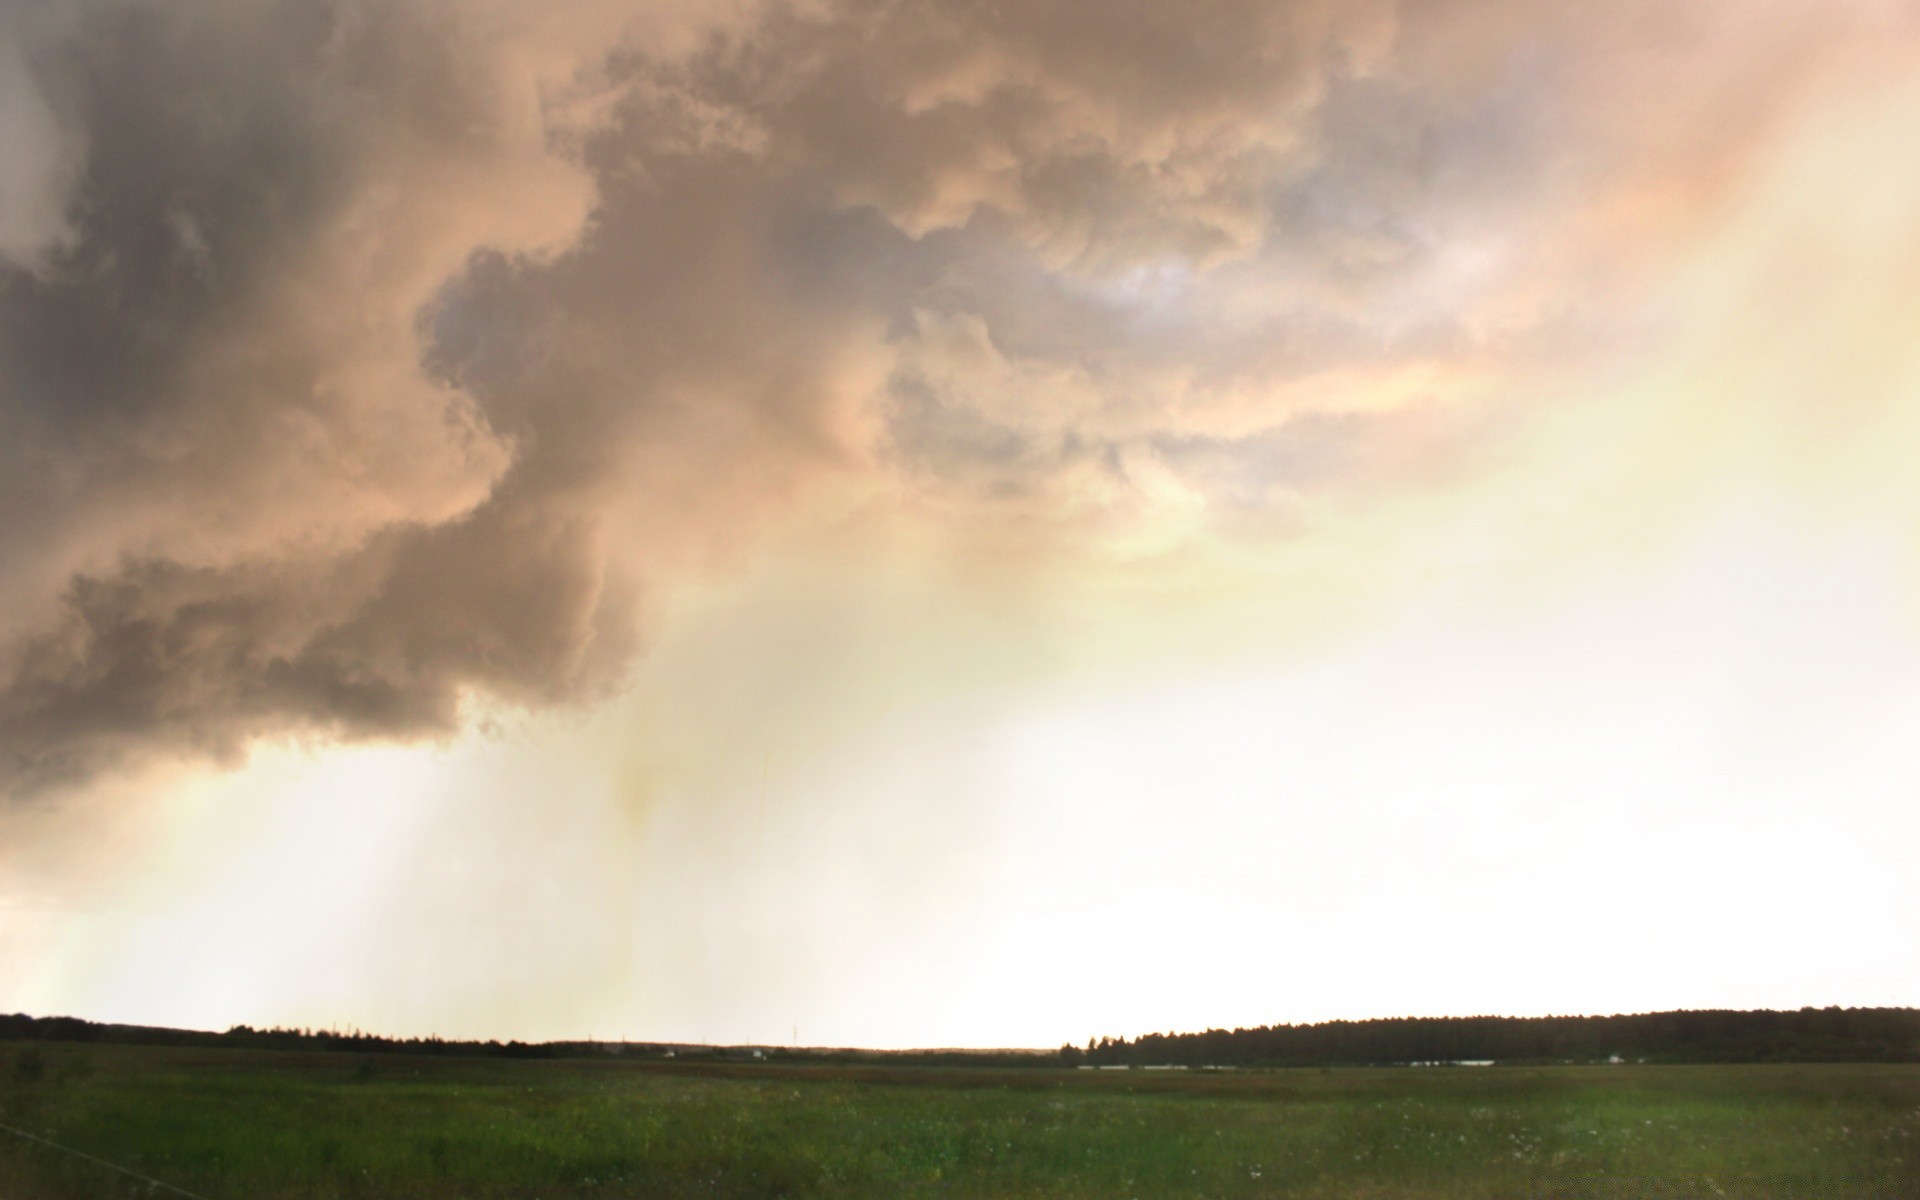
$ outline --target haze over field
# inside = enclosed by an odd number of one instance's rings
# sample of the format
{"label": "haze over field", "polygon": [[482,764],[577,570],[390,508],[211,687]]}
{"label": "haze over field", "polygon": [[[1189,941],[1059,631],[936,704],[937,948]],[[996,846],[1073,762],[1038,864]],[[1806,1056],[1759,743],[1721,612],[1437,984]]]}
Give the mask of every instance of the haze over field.
{"label": "haze over field", "polygon": [[1388,1015],[1920,1004],[1920,592],[1920,11],[1902,0],[1110,2],[459,0],[30,0],[0,16],[0,1009],[181,1026],[352,1025],[398,1034],[900,1045],[1052,1045],[1097,1034]]}

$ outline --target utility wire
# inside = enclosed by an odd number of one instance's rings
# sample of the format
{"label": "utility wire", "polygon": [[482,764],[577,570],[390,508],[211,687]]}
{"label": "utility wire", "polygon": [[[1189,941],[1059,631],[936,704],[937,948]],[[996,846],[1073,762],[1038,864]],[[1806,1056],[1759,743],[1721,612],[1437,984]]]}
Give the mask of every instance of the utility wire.
{"label": "utility wire", "polygon": [[97,1156],[65,1146],[29,1132],[0,1123],[0,1130],[40,1144],[61,1152],[99,1165],[141,1181],[153,1188],[160,1189],[193,1200],[210,1200],[208,1198],[164,1182]]}

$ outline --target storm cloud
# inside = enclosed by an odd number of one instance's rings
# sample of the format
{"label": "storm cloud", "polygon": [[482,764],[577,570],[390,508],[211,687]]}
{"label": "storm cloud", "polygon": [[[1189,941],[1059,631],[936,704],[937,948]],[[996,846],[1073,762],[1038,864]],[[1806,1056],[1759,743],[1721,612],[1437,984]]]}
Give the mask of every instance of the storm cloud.
{"label": "storm cloud", "polygon": [[609,2],[556,8],[407,0],[102,1],[31,6],[0,24],[0,791],[18,797],[156,754],[232,760],[259,738],[415,739],[454,732],[478,701],[546,708],[608,696],[642,650],[649,594],[729,564],[809,496],[919,505],[936,521],[1031,520],[1097,537],[1167,503],[1232,519],[1347,491],[1416,486],[1552,386],[1550,363],[1606,353],[1635,277],[1619,241],[1654,247],[1707,206],[1809,62],[1795,45],[1871,39],[1894,11],[1795,9],[1761,30],[1645,6],[1343,3],[1038,3],[999,7],[917,0],[688,8],[643,22]]}

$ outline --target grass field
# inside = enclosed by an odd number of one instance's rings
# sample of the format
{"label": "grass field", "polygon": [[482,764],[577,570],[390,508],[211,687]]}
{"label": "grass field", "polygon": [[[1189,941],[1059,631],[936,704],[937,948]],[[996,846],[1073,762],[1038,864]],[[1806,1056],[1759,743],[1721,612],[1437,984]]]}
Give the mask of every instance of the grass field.
{"label": "grass field", "polygon": [[[211,1200],[773,1197],[1477,1197],[1920,1197],[1920,1067],[1864,1065],[1376,1069],[1209,1073],[637,1064],[632,1062],[441,1059],[65,1044],[0,1046],[0,1121],[136,1169]],[[51,1200],[165,1194],[94,1164],[0,1133],[0,1200]]]}

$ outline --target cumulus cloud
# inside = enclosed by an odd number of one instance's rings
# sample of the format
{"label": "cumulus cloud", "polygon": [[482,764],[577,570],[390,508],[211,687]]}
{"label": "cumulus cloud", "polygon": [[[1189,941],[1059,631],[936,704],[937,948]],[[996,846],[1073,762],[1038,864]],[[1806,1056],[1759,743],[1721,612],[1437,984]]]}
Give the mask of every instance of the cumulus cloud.
{"label": "cumulus cloud", "polygon": [[[0,718],[9,777],[80,773],[111,744],[184,739],[220,751],[290,715],[358,724],[383,702],[369,696],[419,666],[388,645],[370,656],[326,651],[376,614],[429,552],[395,550],[395,541],[467,528],[504,481],[516,449],[468,394],[422,370],[418,312],[481,245],[537,257],[567,245],[592,206],[591,179],[553,152],[533,84],[448,12],[424,5],[85,5],[47,34],[11,45],[85,140],[85,167],[63,207],[71,227],[37,267],[0,276],[0,502],[6,505],[4,622],[11,641]],[[542,566],[570,534],[534,532]],[[388,704],[403,723],[438,701]]]}
{"label": "cumulus cloud", "polygon": [[1813,57],[1791,48],[1882,35],[1896,18],[1863,1],[1846,19],[1788,3],[1770,21],[1661,16],[1657,6],[1513,5],[1501,1],[976,5],[927,0],[628,7],[391,0],[195,4],[79,0],[0,30],[0,537],[0,790],[21,794],[152,753],[232,757],[263,735],[410,739],[454,730],[474,697],[542,707],[604,696],[635,657],[647,591],[726,561],[804,495],[909,497],[940,521],[1009,514],[1110,528],[1156,509],[1283,510],[1308,495],[1404,486],[1459,456],[1570,360],[1612,344],[1634,255],[1706,205]]}

